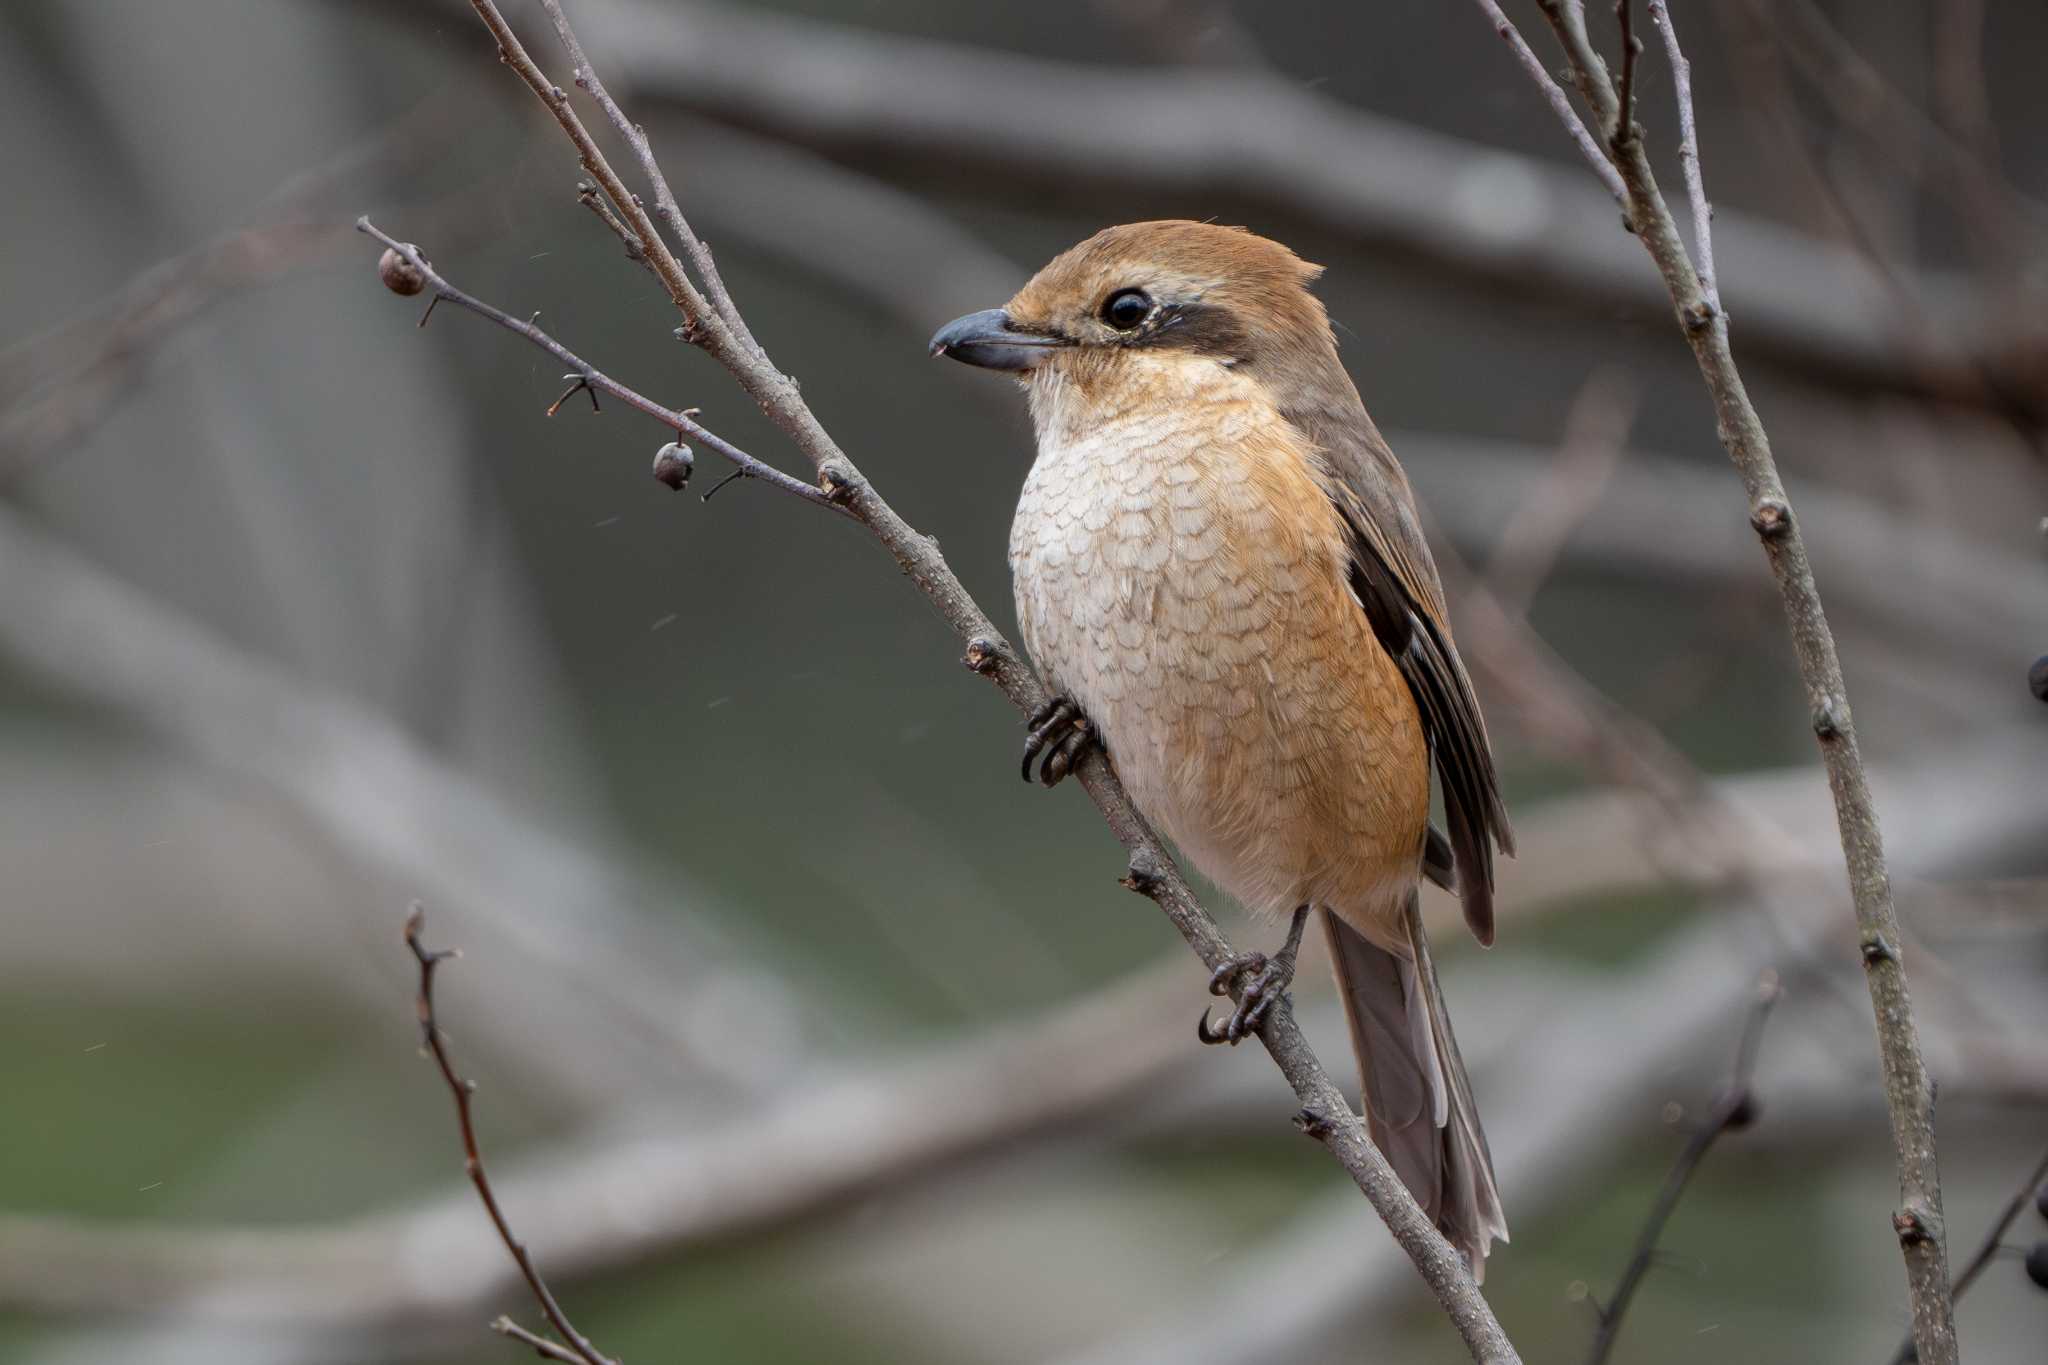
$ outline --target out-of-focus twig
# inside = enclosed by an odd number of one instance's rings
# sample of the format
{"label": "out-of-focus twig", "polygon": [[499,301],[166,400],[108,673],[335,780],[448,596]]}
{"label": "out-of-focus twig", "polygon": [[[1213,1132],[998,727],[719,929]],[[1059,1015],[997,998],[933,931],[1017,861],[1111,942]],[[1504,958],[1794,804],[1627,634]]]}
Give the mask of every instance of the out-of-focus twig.
{"label": "out-of-focus twig", "polygon": [[548,1322],[569,1348],[548,1350],[552,1344],[501,1316],[493,1325],[496,1330],[558,1359],[574,1361],[586,1365],[616,1365],[575,1328],[542,1277],[525,1245],[518,1239],[498,1199],[482,1157],[473,1119],[474,1083],[460,1075],[455,1068],[435,1012],[433,989],[438,965],[457,955],[456,950],[430,950],[423,945],[424,909],[416,904],[409,914],[404,927],[404,941],[419,968],[416,1004],[423,1046],[431,1055],[454,1101],[467,1174],[498,1235]]}
{"label": "out-of-focus twig", "polygon": [[[332,201],[368,168],[410,165],[437,154],[456,126],[447,116],[452,100],[469,92],[460,83],[424,100],[377,133],[292,177],[265,200],[250,223],[144,271],[71,322],[8,347],[0,356],[0,488],[13,484],[80,440],[120,405],[141,369],[168,338],[209,308],[239,292],[262,287],[339,256],[352,240]],[[419,210],[438,224],[443,204]]]}
{"label": "out-of-focus twig", "polygon": [[[1917,147],[1926,166],[1958,187],[1960,202],[1972,210],[1980,230],[1991,228],[2009,249],[2029,239],[2039,247],[2042,227],[2048,224],[2048,206],[2022,192],[1981,156],[1982,146],[1955,134],[1892,82],[1847,39],[1816,0],[1787,0],[1767,5],[1744,0],[1751,12],[1768,23],[1803,74],[1830,104],[1844,129],[1868,138],[1882,151],[1891,151],[1901,139]],[[1968,25],[1968,4],[1958,3],[1936,24],[1937,32]],[[1974,72],[1981,83],[1983,71],[1979,64]]]}
{"label": "out-of-focus twig", "polygon": [[[1907,1267],[1917,1343],[1927,1365],[1953,1365],[1956,1352],[1935,1144],[1932,1087],[1923,1060],[1901,955],[1901,932],[1890,889],[1879,826],[1857,744],[1840,665],[1803,542],[1759,416],[1750,402],[1730,346],[1727,315],[1710,292],[1700,267],[1711,258],[1711,219],[1699,213],[1700,263],[1689,256],[1633,123],[1617,118],[1618,94],[1586,29],[1583,6],[1561,0],[1539,0],[1581,95],[1603,125],[1617,129],[1603,150],[1626,186],[1629,222],[1659,270],[1716,409],[1719,434],[1744,483],[1750,514],[1780,591],[1835,803],[1880,1049],[1903,1203],[1892,1219]],[[1649,0],[1648,11],[1675,63],[1684,59],[1664,0]],[[1683,137],[1697,149],[1693,112],[1681,85],[1679,121]],[[1506,23],[1493,0],[1477,1],[1496,23]],[[1539,88],[1555,86],[1546,73],[1534,72]]]}
{"label": "out-of-focus twig", "polygon": [[1566,543],[1592,513],[1607,483],[1622,460],[1638,403],[1637,389],[1617,369],[1601,368],[1589,377],[1573,400],[1551,466],[1531,497],[1519,503],[1502,529],[1485,565],[1485,584],[1505,611],[1523,616],[1561,559]]}
{"label": "out-of-focus twig", "polygon": [[1598,1307],[1599,1327],[1587,1357],[1589,1365],[1601,1365],[1609,1358],[1632,1298],[1654,1262],[1658,1240],[1695,1172],[1721,1136],[1752,1124],[1758,1105],[1751,1087],[1757,1050],[1765,1021],[1781,993],[1775,972],[1766,972],[1759,984],[1745,1024],[1730,1080],[1705,1116],[1694,1127],[1641,1228],[1632,1253],[1611,1299]]}

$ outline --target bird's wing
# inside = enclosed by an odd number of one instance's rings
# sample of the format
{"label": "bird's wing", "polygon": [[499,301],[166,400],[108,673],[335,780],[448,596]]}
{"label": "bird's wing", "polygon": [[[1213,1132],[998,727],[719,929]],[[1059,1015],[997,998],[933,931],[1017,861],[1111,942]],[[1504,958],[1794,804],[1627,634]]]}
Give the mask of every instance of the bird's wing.
{"label": "bird's wing", "polygon": [[[1452,641],[1441,584],[1418,519],[1408,481],[1387,444],[1355,399],[1344,405],[1311,404],[1282,414],[1320,451],[1331,476],[1329,491],[1351,533],[1350,583],[1379,640],[1397,664],[1416,701],[1431,748],[1443,794],[1455,880],[1469,928],[1483,944],[1493,941],[1493,849],[1512,855],[1514,847],[1486,731],[1469,678]],[[1432,829],[1429,850],[1441,864],[1441,847]],[[1440,866],[1431,866],[1432,879],[1444,883]]]}

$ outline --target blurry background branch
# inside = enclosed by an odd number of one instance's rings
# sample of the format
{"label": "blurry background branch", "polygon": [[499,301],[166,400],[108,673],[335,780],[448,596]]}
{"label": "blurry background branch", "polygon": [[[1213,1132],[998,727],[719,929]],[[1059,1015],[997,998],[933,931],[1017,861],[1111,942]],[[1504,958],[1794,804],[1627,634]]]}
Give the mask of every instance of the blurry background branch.
{"label": "blurry background branch", "polygon": [[[559,1275],[576,1279],[741,1239],[906,1183],[942,1180],[969,1160],[1090,1135],[1141,1133],[1188,1122],[1184,1108],[1160,1097],[1192,1088],[1212,1094],[1202,1107],[1254,1126],[1271,1119],[1271,1083],[1240,1070],[1219,1092],[1186,1047],[1185,970],[1166,963],[1066,1005],[885,1067],[846,1072],[696,1135],[601,1137],[507,1162],[498,1184]],[[1518,1204],[1559,1198],[1566,1170],[1595,1169],[1626,1129],[1588,1140],[1583,1115],[1611,1112],[1675,1064],[1687,1065],[1753,982],[1757,963],[1779,963],[1801,980],[1839,905],[1815,894],[1828,875],[1811,851],[1830,828],[1825,791],[1810,773],[1724,783],[1722,797],[1784,833],[1791,861],[1769,857],[1748,871],[1787,903],[1788,914],[1760,919],[1761,934],[1730,934],[1743,909],[1731,905],[1639,969],[1625,996],[1585,989],[1554,966],[1491,967],[1489,985],[1459,998],[1481,1013],[1475,1069],[1504,1089],[1512,1120],[1495,1145]],[[0,1219],[0,1303],[77,1312],[186,1310],[219,1320],[316,1327],[346,1317],[400,1334],[410,1322],[459,1323],[497,1299],[512,1278],[462,1189],[421,1204],[335,1226],[191,1230],[103,1227],[45,1218]],[[1683,861],[1634,869],[1623,852],[1639,849],[1640,808],[1630,801],[1575,798],[1534,808],[1521,823],[1541,841],[1503,871],[1503,905],[1513,922],[1683,874]],[[1948,770],[1902,774],[1883,787],[1909,829],[1901,865],[1930,875],[1975,862],[2033,823],[2017,796],[2030,779],[2026,764],[1989,754]],[[2048,1101],[2048,1064],[2018,1076],[1960,1032],[1935,1035],[1956,1051],[1948,1089]],[[1346,1270],[1306,1276],[1339,1297],[1305,1319],[1304,1333],[1345,1304],[1368,1266],[1381,1295],[1399,1289],[1399,1254],[1336,1256],[1327,1236],[1303,1242]],[[2009,827],[1939,818],[1961,790],[2011,793]],[[1623,1055],[1598,1045],[1616,1017],[1658,999],[1654,1026],[1635,1029]],[[1824,1070],[1848,1103],[1867,1072],[1834,1045]],[[2022,1002],[1999,995],[1985,1003],[2024,1034]],[[1703,858],[1694,864],[1707,891],[1721,886],[1728,870]],[[1550,1018],[1538,1029],[1515,1024],[1543,1001]],[[1346,1240],[1358,1240],[1356,1218],[1340,1215]]]}
{"label": "blurry background branch", "polygon": [[1761,1104],[1753,1088],[1754,1070],[1763,1027],[1781,992],[1775,973],[1767,972],[1760,982],[1745,1024],[1731,1076],[1704,1116],[1693,1122],[1692,1129],[1640,1231],[1635,1245],[1613,1293],[1605,1302],[1591,1298],[1600,1324],[1587,1357],[1589,1365],[1599,1365],[1609,1359],[1631,1301],[1658,1255],[1658,1242],[1688,1184],[1716,1142],[1726,1134],[1748,1128],[1755,1120]]}

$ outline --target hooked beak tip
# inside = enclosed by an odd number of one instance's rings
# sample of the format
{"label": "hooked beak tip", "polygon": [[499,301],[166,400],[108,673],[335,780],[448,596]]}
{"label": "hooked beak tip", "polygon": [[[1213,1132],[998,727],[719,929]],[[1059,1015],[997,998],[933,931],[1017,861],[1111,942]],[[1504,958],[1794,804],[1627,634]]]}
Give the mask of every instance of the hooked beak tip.
{"label": "hooked beak tip", "polygon": [[988,309],[956,319],[943,327],[931,339],[928,352],[933,358],[943,356],[977,367],[1018,372],[1032,370],[1045,359],[1050,349],[1060,344],[1055,337],[1018,329],[1004,309]]}

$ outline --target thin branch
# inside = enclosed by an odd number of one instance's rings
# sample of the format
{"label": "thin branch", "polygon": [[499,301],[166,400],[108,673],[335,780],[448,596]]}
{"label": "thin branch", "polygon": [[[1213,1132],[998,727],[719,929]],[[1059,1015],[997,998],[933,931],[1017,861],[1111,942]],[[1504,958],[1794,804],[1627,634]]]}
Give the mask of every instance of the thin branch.
{"label": "thin branch", "polygon": [[1610,144],[1635,136],[1634,114],[1635,108],[1634,77],[1641,44],[1633,31],[1633,0],[1614,0],[1620,37],[1621,63],[1617,116],[1608,133]]}
{"label": "thin branch", "polygon": [[1497,34],[1509,47],[1515,58],[1543,94],[1572,140],[1609,193],[1626,209],[1628,202],[1626,188],[1589,128],[1571,104],[1568,96],[1494,0],[1476,0],[1492,23]]}
{"label": "thin branch", "polygon": [[685,218],[652,150],[645,128],[629,120],[601,81],[557,0],[539,0],[571,60],[574,84],[589,93],[630,148],[655,194],[656,211],[689,258],[713,308],[744,348],[765,360],[765,353],[756,341],[732,299],[707,245],[697,236]]}
{"label": "thin branch", "polygon": [[492,1330],[531,1349],[543,1358],[567,1362],[571,1365],[584,1365],[584,1358],[573,1351],[560,1345],[521,1326],[508,1317],[501,1315],[490,1324]]}
{"label": "thin branch", "polygon": [[[664,267],[664,283],[696,324],[687,333],[720,360],[777,426],[786,431],[818,470],[826,496],[868,527],[966,644],[966,664],[994,681],[1026,715],[1043,703],[1044,688],[967,592],[930,538],[918,533],[884,501],[819,424],[791,381],[756,351],[741,352],[715,313],[707,316],[693,288],[681,297]],[[1428,1283],[1476,1360],[1519,1360],[1461,1256],[1441,1235],[1378,1150],[1303,1036],[1286,1001],[1270,1013],[1258,1036],[1296,1092],[1303,1129],[1326,1147],[1352,1177]],[[1080,780],[1131,857],[1126,885],[1152,898],[1212,972],[1234,952],[1097,751],[1077,771]],[[560,92],[538,71],[490,0],[470,0],[499,42],[500,53],[550,109],[615,202],[623,189]],[[559,355],[598,386],[649,413],[660,411],[669,428],[690,433],[703,428],[611,383],[535,328],[450,290],[430,274],[430,286]],[[636,201],[619,205],[657,263],[675,264]],[[431,270],[412,250],[363,226],[427,273]]]}
{"label": "thin branch", "polygon": [[695,329],[708,313],[707,304],[683,270],[650,219],[639,196],[630,191],[612,167],[569,102],[566,92],[552,82],[531,58],[496,5],[487,0],[472,0],[472,6],[497,41],[500,59],[520,76],[554,117],[577,150],[584,169],[593,176],[638,238],[656,275],[677,308],[684,314],[686,329]]}
{"label": "thin branch", "polygon": [[[454,950],[427,950],[419,940],[424,921],[424,909],[416,904],[407,917],[403,939],[420,967],[416,1003],[423,1045],[431,1054],[454,1100],[467,1172],[493,1224],[549,1324],[574,1352],[555,1352],[555,1358],[578,1362],[582,1365],[616,1365],[573,1326],[541,1276],[524,1244],[517,1238],[498,1201],[483,1161],[473,1122],[472,1105],[475,1085],[456,1071],[435,1015],[433,996],[434,975],[440,963],[456,955]],[[511,1335],[530,1344],[545,1343],[533,1334],[515,1327]],[[508,1319],[499,1319],[499,1331],[512,1326]]]}
{"label": "thin branch", "polygon": [[[1613,163],[1626,187],[1630,225],[1655,262],[1715,406],[1719,434],[1744,483],[1750,514],[1780,591],[1834,801],[1878,1039],[1887,1105],[1899,1170],[1901,1203],[1892,1220],[1907,1268],[1916,1344],[1927,1365],[1953,1365],[1957,1357],[1936,1156],[1932,1087],[1924,1062],[1902,961],[1901,932],[1887,873],[1880,829],[1856,739],[1840,664],[1804,545],[1760,418],[1749,398],[1730,348],[1728,321],[1688,254],[1639,137],[1610,147]],[[1580,94],[1603,122],[1613,121],[1619,98],[1574,6],[1538,0],[1565,53]],[[1674,64],[1684,61],[1667,13],[1662,28]],[[1476,0],[1483,11],[1499,14],[1491,0]],[[1680,127],[1693,126],[1688,101]]]}
{"label": "thin branch", "polygon": [[1713,207],[1706,197],[1699,151],[1695,109],[1691,91],[1691,64],[1680,48],[1666,0],[1649,0],[1648,11],[1653,25],[1659,30],[1673,75],[1680,134],[1679,156],[1694,225],[1697,273],[1702,296],[1713,311],[1720,312],[1721,304],[1716,281],[1712,235]]}
{"label": "thin branch", "polygon": [[765,463],[699,424],[688,409],[671,409],[610,378],[530,320],[521,320],[459,289],[439,273],[415,245],[399,241],[380,230],[366,216],[357,219],[357,229],[386,246],[419,273],[435,302],[446,300],[476,314],[526,339],[564,364],[576,381],[564,400],[579,389],[607,393],[733,463],[740,470],[802,500],[843,513],[847,510],[818,488]]}
{"label": "thin branch", "polygon": [[1690,1181],[1718,1139],[1726,1133],[1748,1127],[1754,1120],[1757,1104],[1751,1085],[1762,1028],[1781,993],[1775,972],[1766,972],[1758,985],[1745,1024],[1730,1082],[1685,1143],[1640,1231],[1632,1254],[1611,1300],[1600,1308],[1600,1325],[1587,1357],[1588,1365],[1602,1365],[1609,1358],[1628,1307],[1655,1260],[1658,1241]]}
{"label": "thin branch", "polygon": [[[2048,1182],[2048,1151],[2044,1151],[1989,1228],[1971,1260],[1955,1279],[1952,1297],[1959,1302],[2000,1251],[2006,1234],[2038,1191]],[[1916,1344],[1909,1334],[1892,1358],[1892,1365],[1910,1365],[1918,1359]]]}
{"label": "thin branch", "polygon": [[619,218],[608,197],[595,182],[585,181],[578,184],[578,201],[596,216],[611,234],[619,239],[628,258],[641,265],[659,280],[659,276],[638,236]]}

